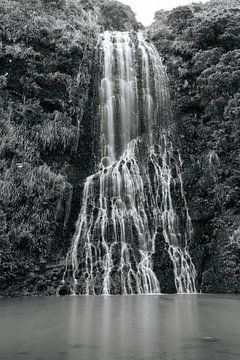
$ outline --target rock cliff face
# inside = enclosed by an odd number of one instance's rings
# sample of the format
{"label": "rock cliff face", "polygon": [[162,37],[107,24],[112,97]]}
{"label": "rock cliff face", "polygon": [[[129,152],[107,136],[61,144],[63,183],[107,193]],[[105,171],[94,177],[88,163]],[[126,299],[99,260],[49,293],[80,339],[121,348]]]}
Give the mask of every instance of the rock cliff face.
{"label": "rock cliff face", "polygon": [[[130,8],[116,1],[74,0],[2,0],[0,6],[0,137],[0,295],[55,294],[60,284],[64,270],[64,261],[75,230],[75,224],[81,206],[83,182],[96,169],[97,153],[96,135],[99,125],[99,100],[98,87],[100,71],[95,49],[99,33],[105,30],[137,30],[141,27],[137,22]],[[199,286],[203,292],[238,293],[240,288],[240,173],[239,160],[240,72],[239,27],[240,19],[239,0],[225,1],[212,1],[206,4],[178,8],[170,12],[159,11],[156,15],[156,20],[148,30],[148,35],[164,59],[170,81],[172,105],[179,145],[183,160],[183,179],[186,197],[194,228],[194,237],[190,245],[190,252],[197,270]],[[163,272],[162,289],[166,292],[174,287],[171,265],[167,256],[158,267]],[[62,287],[61,294],[67,294],[69,289]],[[159,237],[159,252],[164,241]]]}

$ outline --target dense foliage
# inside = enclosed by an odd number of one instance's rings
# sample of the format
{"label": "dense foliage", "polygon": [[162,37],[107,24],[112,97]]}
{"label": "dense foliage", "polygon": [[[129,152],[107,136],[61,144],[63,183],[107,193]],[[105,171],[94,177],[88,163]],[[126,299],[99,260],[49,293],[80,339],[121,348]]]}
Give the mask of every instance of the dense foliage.
{"label": "dense foliage", "polygon": [[[74,231],[74,223],[79,212],[82,184],[87,175],[91,173],[94,162],[94,131],[93,114],[98,113],[97,85],[98,66],[96,62],[95,51],[99,32],[106,30],[135,30],[140,27],[130,8],[116,1],[80,0],[1,0],[0,5],[0,212],[0,294],[55,292],[62,275],[62,268],[58,270],[57,265],[65,256]],[[202,291],[229,292],[239,291],[240,285],[240,138],[240,0],[213,0],[207,3],[179,7],[170,11],[157,11],[154,24],[148,30],[149,35],[164,58],[170,79],[173,110],[180,147],[184,162],[184,179],[187,198],[193,220],[195,235],[191,250],[198,272]],[[49,273],[44,273],[48,264],[54,264]]]}
{"label": "dense foliage", "polygon": [[195,237],[192,251],[195,252],[195,261],[198,265],[199,280],[203,291],[239,291],[240,285],[240,246],[239,237],[240,215],[240,144],[239,140],[240,132],[239,122],[240,92],[240,0],[227,0],[217,1],[213,0],[204,4],[193,4],[189,6],[182,6],[168,12],[160,11],[156,13],[155,21],[149,29],[149,33],[164,58],[170,78],[174,116],[185,166],[185,186],[195,229]]}
{"label": "dense foliage", "polygon": [[96,21],[97,9],[89,9],[90,2],[84,6],[79,2],[58,0],[59,1],[43,0],[14,1],[2,0],[0,6],[0,35],[1,39],[0,56],[0,134],[1,138],[0,151],[0,202],[1,226],[0,261],[1,287],[3,288],[15,277],[17,272],[26,273],[35,262],[43,261],[54,253],[54,247],[59,246],[56,232],[58,228],[66,226],[70,210],[72,187],[67,178],[68,168],[67,158],[77,153],[82,116],[90,79],[90,60],[93,56],[91,47],[95,44],[97,35],[100,29]]}
{"label": "dense foliage", "polygon": [[130,6],[125,5],[118,1],[113,1],[107,2],[102,6],[101,10],[103,15],[104,21],[104,27],[108,30],[114,30],[118,31],[119,30],[123,31],[136,30],[136,32],[140,26],[141,28],[141,24],[137,23],[135,16],[135,15],[131,9]]}
{"label": "dense foliage", "polygon": [[[0,183],[0,293],[32,293],[46,290],[46,281],[41,280],[44,268],[50,264],[58,264],[60,259],[64,259],[74,231],[74,224],[79,211],[83,179],[90,174],[94,156],[92,152],[92,122],[91,107],[94,100],[97,104],[96,90],[93,85],[98,71],[95,53],[99,33],[106,28],[120,30],[137,28],[135,16],[129,7],[115,1],[81,0],[1,0],[0,5]],[[50,292],[56,292],[57,281]],[[60,280],[61,274],[57,274]],[[53,276],[56,281],[55,272]]]}

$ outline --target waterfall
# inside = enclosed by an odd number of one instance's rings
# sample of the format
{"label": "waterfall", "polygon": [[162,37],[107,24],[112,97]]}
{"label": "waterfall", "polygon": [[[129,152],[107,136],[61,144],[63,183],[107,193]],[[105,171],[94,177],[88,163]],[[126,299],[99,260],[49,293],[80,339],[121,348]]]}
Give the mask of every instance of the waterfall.
{"label": "waterfall", "polygon": [[171,130],[172,120],[167,76],[160,57],[154,46],[145,39],[142,33],[106,32],[99,37],[99,51],[102,68],[102,78],[100,86],[100,96],[101,132],[99,142],[101,149],[101,159],[96,173],[86,179],[83,193],[82,204],[72,245],[66,260],[66,268],[63,281],[70,283],[73,294],[148,294],[161,292],[161,286],[154,261],[158,237],[162,237],[165,244],[165,248],[172,263],[176,290],[179,293],[191,293],[196,292],[195,282],[196,272],[188,250],[188,243],[192,235],[192,226],[184,193],[181,172],[182,164],[180,154],[173,146]]}

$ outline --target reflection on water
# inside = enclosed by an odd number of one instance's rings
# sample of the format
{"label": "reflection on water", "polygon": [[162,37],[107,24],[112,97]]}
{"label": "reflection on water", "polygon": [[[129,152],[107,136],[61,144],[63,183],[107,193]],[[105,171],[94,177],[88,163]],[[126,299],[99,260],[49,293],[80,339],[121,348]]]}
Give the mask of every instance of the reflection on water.
{"label": "reflection on water", "polygon": [[124,360],[223,360],[240,359],[240,346],[239,342],[240,322],[240,296],[177,295],[153,296],[103,296],[51,298],[4,299],[0,300],[0,360],[7,360]]}

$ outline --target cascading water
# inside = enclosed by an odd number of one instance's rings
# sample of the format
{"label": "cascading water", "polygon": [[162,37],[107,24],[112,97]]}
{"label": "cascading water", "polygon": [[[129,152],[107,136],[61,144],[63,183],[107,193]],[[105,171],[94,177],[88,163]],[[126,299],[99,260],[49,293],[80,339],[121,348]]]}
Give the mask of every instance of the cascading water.
{"label": "cascading water", "polygon": [[191,222],[183,189],[180,154],[175,150],[171,141],[171,115],[167,76],[157,51],[140,33],[105,32],[100,36],[99,47],[103,71],[100,89],[101,133],[101,159],[98,171],[86,179],[81,209],[72,246],[67,258],[64,280],[70,282],[73,294],[133,294],[160,293],[160,283],[155,271],[154,256],[156,249],[156,240],[161,233],[165,241],[165,246],[172,262],[176,291],[180,293],[189,293],[196,292],[195,284],[196,272],[187,248],[192,232]]}

